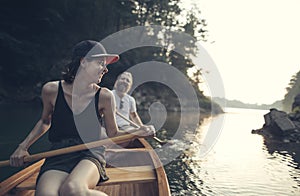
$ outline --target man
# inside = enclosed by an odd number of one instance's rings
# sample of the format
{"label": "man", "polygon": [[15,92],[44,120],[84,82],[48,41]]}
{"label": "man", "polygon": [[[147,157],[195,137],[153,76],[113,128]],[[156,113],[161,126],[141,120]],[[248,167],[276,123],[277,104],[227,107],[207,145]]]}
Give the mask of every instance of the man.
{"label": "man", "polygon": [[[113,94],[114,94],[116,103],[117,111],[128,119],[132,120],[134,122],[139,126],[143,126],[143,124],[137,112],[135,99],[131,96],[127,94],[131,88],[133,83],[132,73],[128,72],[123,72],[123,73],[119,75],[116,81],[114,86],[114,90],[112,90]],[[120,117],[120,116],[116,115],[116,121],[118,126],[121,130],[125,130],[132,129],[132,127],[129,122]]]}
{"label": "man", "polygon": [[[133,83],[132,73],[128,72],[124,72],[118,76],[113,88],[112,92],[114,96],[116,104],[116,111],[128,119],[129,119],[141,127],[143,126],[146,127],[154,132],[155,132],[155,130],[154,126],[150,125],[143,125],[143,124],[137,112],[135,99],[131,96],[127,94],[131,88]],[[132,129],[135,129],[136,127],[131,126],[129,122],[125,120],[118,115],[116,115],[116,123],[119,129],[124,131],[128,131]],[[117,160],[121,159],[120,155],[107,151],[106,153],[105,151],[105,156],[108,163],[113,165],[116,164],[116,160]],[[131,143],[131,141],[127,142],[126,142],[116,145],[109,145],[105,147],[108,149],[112,148],[111,149],[123,147],[129,147]],[[108,136],[103,136],[106,137]]]}

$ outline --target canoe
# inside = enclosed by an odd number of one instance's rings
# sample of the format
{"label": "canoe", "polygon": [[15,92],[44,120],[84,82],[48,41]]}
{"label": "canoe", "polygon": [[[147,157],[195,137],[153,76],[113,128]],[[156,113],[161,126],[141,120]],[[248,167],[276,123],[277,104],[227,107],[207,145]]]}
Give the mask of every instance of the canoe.
{"label": "canoe", "polygon": [[[109,163],[106,169],[107,175],[109,176],[109,180],[104,182],[100,182],[94,189],[102,191],[111,196],[118,196],[122,195],[127,196],[169,196],[171,195],[167,177],[162,164],[154,150],[146,140],[142,138],[137,138],[131,146],[125,149],[108,149],[108,150],[114,158]],[[40,160],[10,177],[0,183],[0,195],[4,195],[33,196],[35,191],[35,184],[37,175],[44,160]]]}

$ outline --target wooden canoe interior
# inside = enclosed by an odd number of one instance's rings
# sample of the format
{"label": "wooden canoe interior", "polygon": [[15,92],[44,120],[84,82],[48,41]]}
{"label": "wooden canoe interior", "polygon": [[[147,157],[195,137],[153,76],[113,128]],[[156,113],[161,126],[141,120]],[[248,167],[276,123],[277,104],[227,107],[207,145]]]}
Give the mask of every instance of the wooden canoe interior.
{"label": "wooden canoe interior", "polygon": [[[152,167],[146,166],[137,166],[139,167],[119,168],[107,168],[107,173],[110,178],[111,179],[98,185],[95,189],[102,191],[110,195],[115,195],[115,196],[124,194],[125,195],[157,195],[156,177]],[[12,195],[34,195],[35,183],[38,172],[37,172],[25,181],[21,183],[15,188],[11,191]]]}
{"label": "wooden canoe interior", "polygon": [[[152,155],[153,150],[147,142],[143,138],[135,141],[134,148],[120,149],[111,149],[110,152],[113,156],[113,161],[108,161],[108,166],[106,170],[109,180],[104,182],[99,183],[95,189],[102,191],[111,196],[117,196],[121,195],[128,196],[145,196],[170,195],[168,184],[163,168],[154,169],[157,164],[155,160],[153,160],[153,153]],[[41,163],[37,163],[39,164],[33,173],[32,173],[21,182],[16,184],[6,195],[23,195],[33,196],[37,177]],[[7,183],[11,183],[12,179],[16,179],[16,175],[0,183],[0,191]],[[146,148],[140,148],[146,146]]]}

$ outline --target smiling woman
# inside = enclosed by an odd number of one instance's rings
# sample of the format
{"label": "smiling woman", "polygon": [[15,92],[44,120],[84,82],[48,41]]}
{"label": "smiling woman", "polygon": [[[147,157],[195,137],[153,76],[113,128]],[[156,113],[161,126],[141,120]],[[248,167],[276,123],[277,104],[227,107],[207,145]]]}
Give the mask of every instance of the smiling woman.
{"label": "smiling woman", "polygon": [[[106,65],[117,62],[120,57],[116,54],[107,54],[103,46],[98,42],[90,40],[86,40],[76,44],[73,50],[72,62],[67,65],[67,69],[63,74],[63,80],[50,82],[46,83],[43,87],[42,92],[43,110],[40,119],[27,137],[19,146],[11,156],[10,161],[10,166],[22,166],[24,163],[24,157],[29,155],[28,148],[38,139],[49,130],[48,140],[52,143],[51,150],[68,147],[101,139],[101,132],[105,129],[101,129],[102,115],[104,119],[106,131],[106,135],[110,137],[125,135],[127,133],[119,131],[115,121],[115,104],[113,95],[109,89],[99,87],[97,83],[101,81],[103,75],[108,72]],[[99,182],[108,180],[105,170],[104,146],[100,147],[47,158],[41,168],[37,178],[36,195],[107,195],[104,193],[93,189]],[[154,130],[144,126],[139,129],[145,132],[144,136],[150,135],[154,135]],[[137,130],[130,130],[133,132]]]}

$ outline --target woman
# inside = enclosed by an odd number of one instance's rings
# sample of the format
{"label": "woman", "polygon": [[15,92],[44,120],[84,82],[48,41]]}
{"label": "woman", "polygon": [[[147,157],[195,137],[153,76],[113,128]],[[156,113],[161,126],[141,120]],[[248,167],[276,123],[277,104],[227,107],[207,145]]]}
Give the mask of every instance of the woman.
{"label": "woman", "polygon": [[[43,111],[40,119],[30,133],[10,157],[10,164],[13,166],[23,166],[23,157],[29,155],[28,148],[49,129],[48,139],[52,144],[52,149],[56,149],[100,139],[101,131],[100,121],[102,116],[104,116],[106,134],[111,137],[127,134],[119,131],[115,119],[115,103],[113,95],[109,89],[101,88],[97,85],[101,80],[104,74],[108,72],[107,65],[118,61],[119,55],[107,54],[103,46],[98,42],[90,40],[79,42],[73,49],[72,63],[68,64],[66,72],[63,73],[63,80],[50,82],[46,83],[42,89]],[[37,180],[36,195],[106,195],[105,193],[91,189],[100,181],[108,179],[105,173],[104,147],[100,147],[95,149],[82,151],[54,157],[47,159],[42,167]],[[145,135],[154,135],[154,129],[150,126],[143,126],[141,129],[145,131]]]}

